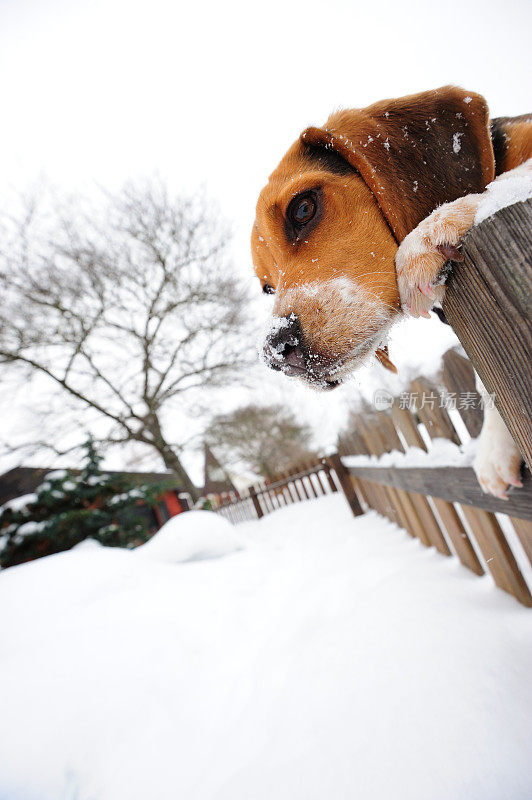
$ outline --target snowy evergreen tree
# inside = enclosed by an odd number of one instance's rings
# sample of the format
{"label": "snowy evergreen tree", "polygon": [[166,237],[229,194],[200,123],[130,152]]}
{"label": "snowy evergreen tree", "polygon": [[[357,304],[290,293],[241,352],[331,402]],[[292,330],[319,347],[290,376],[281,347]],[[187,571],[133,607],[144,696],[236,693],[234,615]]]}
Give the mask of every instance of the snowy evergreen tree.
{"label": "snowy evergreen tree", "polygon": [[85,444],[86,454],[84,466],[78,475],[68,470],[59,470],[49,473],[34,494],[8,501],[0,509],[0,566],[7,567],[69,549],[90,536],[105,545],[131,548],[148,540],[150,533],[145,516],[138,511],[141,505],[153,506],[161,494],[174,486],[168,482],[137,485],[129,476],[120,474],[110,475],[100,470],[101,458],[90,438]]}

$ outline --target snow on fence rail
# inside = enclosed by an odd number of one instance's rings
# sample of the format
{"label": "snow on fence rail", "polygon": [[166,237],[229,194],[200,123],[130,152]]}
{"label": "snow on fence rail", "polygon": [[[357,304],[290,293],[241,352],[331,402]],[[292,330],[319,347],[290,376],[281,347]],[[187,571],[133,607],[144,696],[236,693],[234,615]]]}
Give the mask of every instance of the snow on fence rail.
{"label": "snow on fence rail", "polygon": [[[442,456],[430,457],[447,439],[447,452],[466,446],[469,438],[478,436],[482,422],[482,402],[475,388],[474,372],[469,361],[452,350],[445,354],[438,386],[423,376],[413,380],[409,388],[410,403],[404,402],[404,396],[386,398],[388,409],[357,416],[353,431],[339,440],[339,452],[312,465],[303,465],[290,475],[279,475],[274,482],[251,487],[246,495],[226,497],[216,510],[234,522],[255,519],[286,504],[342,489],[355,517],[372,508],[401,527],[428,547],[435,547],[443,556],[455,556],[476,575],[490,573],[496,585],[516,597],[524,605],[532,608],[532,595],[519,563],[525,568],[526,558],[532,565],[532,479],[526,467],[522,489],[511,489],[507,502],[482,493],[472,468],[465,462],[442,466]],[[531,357],[532,237],[532,200],[502,210],[473,230],[464,241],[464,264],[454,270],[444,305],[446,315],[510,429],[528,465],[532,469],[532,361]],[[442,389],[446,396],[459,395],[467,400],[449,408],[441,401]]]}

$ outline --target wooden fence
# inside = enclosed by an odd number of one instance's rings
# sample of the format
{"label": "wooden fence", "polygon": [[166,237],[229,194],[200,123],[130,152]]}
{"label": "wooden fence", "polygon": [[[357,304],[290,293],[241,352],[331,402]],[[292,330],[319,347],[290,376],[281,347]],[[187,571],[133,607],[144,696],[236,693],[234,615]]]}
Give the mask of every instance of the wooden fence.
{"label": "wooden fence", "polygon": [[281,473],[275,477],[273,481],[260,483],[253,485],[243,495],[237,492],[225,493],[217,503],[214,499],[215,510],[234,523],[261,518],[266,514],[292,503],[318,497],[325,494],[338,491],[338,486],[334,479],[331,465],[326,458],[311,465],[301,464],[289,473]]}
{"label": "wooden fence", "polygon": [[473,229],[464,241],[464,263],[456,266],[449,281],[443,306],[447,317],[488,392],[494,393],[497,406],[530,469],[532,469],[532,199],[505,208]]}
{"label": "wooden fence", "polygon": [[255,485],[242,495],[227,495],[216,510],[234,523],[259,518],[286,505],[342,490],[355,516],[373,509],[401,527],[427,547],[434,547],[444,556],[454,555],[477,576],[489,572],[498,586],[513,595],[526,606],[532,606],[532,596],[512,549],[520,546],[532,564],[532,480],[527,470],[523,488],[510,490],[507,502],[483,493],[471,466],[414,466],[400,466],[400,457],[395,456],[393,465],[384,466],[367,456],[380,457],[393,451],[406,454],[413,447],[429,453],[433,439],[447,439],[458,445],[466,443],[468,437],[479,435],[482,418],[481,398],[475,390],[473,369],[467,360],[452,349],[443,357],[443,367],[438,384],[423,377],[413,380],[408,391],[390,400],[390,409],[362,413],[351,421],[350,432],[339,439],[339,452],[311,465],[302,465],[290,474],[279,474],[273,482]]}
{"label": "wooden fence", "polygon": [[[372,508],[445,557],[456,556],[475,576],[490,573],[496,585],[513,595],[524,605],[532,608],[532,595],[518,562],[532,561],[532,480],[526,467],[521,489],[510,489],[507,502],[483,493],[470,466],[409,465],[406,453],[415,447],[422,451],[431,451],[435,439],[446,439],[460,446],[480,433],[483,413],[482,401],[476,390],[472,363],[451,349],[443,358],[443,369],[436,383],[424,377],[416,378],[400,397],[382,396],[381,401],[388,409],[357,415],[350,433],[339,440],[339,452],[313,465],[303,465],[290,475],[278,475],[273,483],[253,487],[243,496],[227,497],[217,510],[234,522],[259,518],[281,506],[341,489],[355,516]],[[446,314],[511,431],[528,466],[532,467],[532,409],[531,394],[532,200],[505,209],[472,231],[464,243],[465,263],[454,270],[444,305]],[[381,457],[393,451],[405,454],[405,465],[396,455],[387,466],[367,456]]]}

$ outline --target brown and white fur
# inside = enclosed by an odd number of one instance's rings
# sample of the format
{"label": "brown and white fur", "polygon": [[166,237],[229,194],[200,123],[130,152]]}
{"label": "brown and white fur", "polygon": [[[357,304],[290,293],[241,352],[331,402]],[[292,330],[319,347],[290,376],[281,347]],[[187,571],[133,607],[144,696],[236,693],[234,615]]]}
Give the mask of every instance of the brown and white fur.
{"label": "brown and white fur", "polygon": [[[458,244],[473,224],[482,195],[495,176],[512,169],[532,158],[532,125],[528,117],[490,121],[486,102],[480,95],[453,86],[333,114],[322,128],[308,128],[287,152],[260,195],[251,239],[255,270],[265,291],[275,293],[274,316],[262,352],[267,365],[322,389],[333,388],[368,358],[375,356],[388,368],[394,369],[382,344],[390,327],[402,312],[425,317],[435,302],[443,297],[442,268],[449,258],[458,257]],[[477,473],[484,489],[502,497],[508,484],[519,485],[519,461],[507,430],[487,414],[477,457]],[[483,443],[488,435],[505,445],[486,448]]]}

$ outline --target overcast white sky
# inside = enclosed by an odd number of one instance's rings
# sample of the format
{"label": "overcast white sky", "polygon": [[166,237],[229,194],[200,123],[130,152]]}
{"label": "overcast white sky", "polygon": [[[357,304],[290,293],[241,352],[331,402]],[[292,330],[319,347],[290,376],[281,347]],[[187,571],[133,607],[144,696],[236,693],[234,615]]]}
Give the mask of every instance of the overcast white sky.
{"label": "overcast white sky", "polygon": [[[127,179],[159,173],[176,190],[192,191],[202,184],[235,228],[235,261],[245,280],[251,275],[248,239],[257,193],[289,144],[307,124],[319,124],[338,106],[362,106],[375,101],[453,82],[486,95],[494,116],[518,114],[532,110],[530,51],[532,4],[526,0],[448,0],[444,2],[314,2],[186,2],[157,0],[0,0],[0,72],[2,76],[0,143],[0,186],[18,188],[44,174],[61,188],[92,191],[97,184],[115,190]],[[340,400],[333,400],[309,401],[329,417]]]}
{"label": "overcast white sky", "polygon": [[179,190],[203,184],[238,228],[238,259],[248,267],[247,239],[258,191],[286,148],[309,123],[320,124],[336,106],[362,106],[379,99],[453,83],[485,94],[494,115],[520,114],[531,109],[530,31],[532,27],[532,4],[526,0],[448,0],[444,2],[342,2],[338,0],[295,2],[187,2],[159,0],[0,0],[0,67],[3,78],[0,172],[11,181],[30,180],[40,172],[74,189],[96,182],[112,189],[131,177],[158,172]]}

